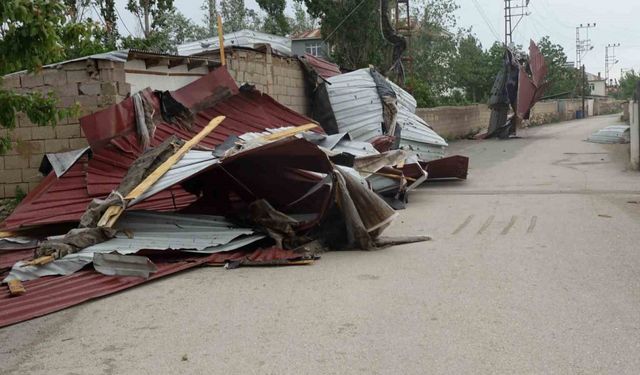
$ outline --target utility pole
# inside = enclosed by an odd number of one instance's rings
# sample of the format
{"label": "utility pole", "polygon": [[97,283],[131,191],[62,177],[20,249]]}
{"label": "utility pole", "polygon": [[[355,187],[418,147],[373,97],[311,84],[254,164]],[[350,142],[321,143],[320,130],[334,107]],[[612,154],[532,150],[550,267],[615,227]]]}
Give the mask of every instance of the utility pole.
{"label": "utility pole", "polygon": [[[586,76],[586,72],[584,64],[583,65],[582,60],[586,55],[586,53],[593,49],[593,47],[589,38],[589,28],[596,28],[596,23],[589,23],[585,25],[581,24],[576,28],[576,68],[581,69],[580,80],[582,81],[580,82],[582,101],[582,111],[583,117],[586,117],[585,106],[585,93],[586,89],[585,84]],[[581,39],[580,32],[581,29],[586,29],[586,39]]]}
{"label": "utility pole", "polygon": [[[610,75],[612,67],[616,65],[618,62],[615,55],[615,48],[620,46],[620,43],[615,43],[609,44],[605,47],[605,81],[608,85],[610,79]],[[608,52],[611,50],[611,53]]]}
{"label": "utility pole", "polygon": [[[531,13],[527,11],[530,0],[504,0],[505,36],[505,40],[504,42],[506,47],[509,48],[513,43],[512,37],[515,30],[521,21],[524,17],[530,15]],[[514,18],[516,20],[514,26]]]}
{"label": "utility pole", "polygon": [[404,36],[407,44],[406,52],[403,54],[402,59],[405,63],[409,77],[413,74],[413,62],[412,39],[413,28],[411,17],[411,13],[410,0],[396,0],[395,17],[395,28],[396,32]]}

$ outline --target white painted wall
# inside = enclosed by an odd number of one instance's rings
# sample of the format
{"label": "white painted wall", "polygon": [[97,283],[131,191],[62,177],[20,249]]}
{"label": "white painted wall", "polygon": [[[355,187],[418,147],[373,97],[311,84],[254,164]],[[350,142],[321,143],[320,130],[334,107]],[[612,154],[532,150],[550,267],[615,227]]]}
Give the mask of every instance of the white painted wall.
{"label": "white painted wall", "polygon": [[[132,93],[151,87],[155,90],[176,90],[188,84],[205,75],[209,72],[207,67],[200,67],[190,70],[187,69],[187,65],[180,65],[170,69],[164,64],[158,66],[147,68],[144,61],[140,60],[132,60],[125,63],[125,76],[126,82],[130,84]],[[147,73],[142,72],[149,72],[162,73],[163,75]]]}
{"label": "white painted wall", "polygon": [[589,81],[589,82],[591,89],[591,93],[589,94],[596,96],[606,96],[606,82],[603,80],[595,80],[593,81]]}

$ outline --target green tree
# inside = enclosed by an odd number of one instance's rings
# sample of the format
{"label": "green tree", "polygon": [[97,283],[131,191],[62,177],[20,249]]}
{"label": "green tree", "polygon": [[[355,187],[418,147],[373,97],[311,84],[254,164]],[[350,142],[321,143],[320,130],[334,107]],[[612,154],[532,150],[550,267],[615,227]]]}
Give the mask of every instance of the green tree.
{"label": "green tree", "polygon": [[484,51],[481,44],[474,35],[469,34],[459,39],[456,57],[451,61],[452,81],[453,86],[463,90],[467,101],[477,103],[486,101],[490,92],[496,72],[491,70],[490,55],[488,51]]}
{"label": "green tree", "polygon": [[268,33],[279,35],[287,35],[290,31],[290,26],[286,16],[285,16],[284,12],[286,8],[286,0],[256,0],[261,9],[262,9],[267,13],[267,17],[264,19],[263,30]]}
{"label": "green tree", "polygon": [[567,65],[567,57],[562,46],[551,41],[549,36],[544,36],[537,44],[543,56],[548,67],[547,81],[551,84],[546,91],[544,96],[550,96],[570,92],[580,91],[579,84],[579,80],[577,76],[579,72],[572,67]]}
{"label": "green tree", "polygon": [[[115,49],[119,37],[119,33],[117,27],[117,20],[115,0],[94,0],[100,12],[101,17],[104,22],[104,32],[101,38],[106,48],[111,50]],[[80,0],[82,2],[87,3],[91,0]]]}
{"label": "green tree", "polygon": [[263,21],[256,11],[252,9],[246,8],[244,0],[229,0],[221,1],[219,5],[215,0],[206,0],[201,7],[204,13],[204,20],[208,27],[208,36],[212,37],[217,36],[217,15],[220,14],[223,22],[223,32],[228,33],[238,31],[243,29],[258,30],[262,30]]}
{"label": "green tree", "polygon": [[247,9],[245,6],[244,0],[225,0],[221,2],[220,11],[223,22],[223,29],[225,33],[238,31],[246,28]]}
{"label": "green tree", "polygon": [[144,38],[150,38],[154,32],[160,32],[166,25],[167,15],[173,11],[173,0],[128,0],[127,6],[127,10],[136,16],[140,25]]}
{"label": "green tree", "polygon": [[[62,1],[44,0],[5,0],[0,2],[0,127],[11,129],[16,126],[16,113],[23,112],[34,123],[40,126],[54,125],[61,119],[77,111],[73,109],[60,109],[56,108],[57,100],[53,94],[44,95],[38,92],[24,93],[17,93],[2,88],[2,75],[22,69],[26,69],[33,72],[40,70],[43,64],[52,60],[62,60],[65,56],[65,49],[60,30],[64,28],[68,21],[67,5]],[[0,154],[6,152],[11,146],[10,136],[2,134],[0,138]]]}
{"label": "green tree", "polygon": [[153,31],[147,38],[138,38],[133,36],[129,36],[122,39],[122,47],[126,48],[143,49],[169,53],[177,53],[177,45],[187,42],[203,39],[211,35],[207,28],[197,24],[174,8],[162,15],[162,24],[166,26]]}
{"label": "green tree", "polygon": [[294,11],[294,17],[288,20],[290,28],[292,35],[295,35],[307,31],[315,29],[318,27],[317,20],[310,16],[302,4],[294,1],[293,5]]}
{"label": "green tree", "polygon": [[633,98],[638,84],[640,81],[640,74],[634,71],[636,70],[632,70],[626,72],[620,79],[619,84],[619,88],[618,92],[615,96],[619,99],[625,100]]}
{"label": "green tree", "polygon": [[320,20],[321,32],[324,39],[330,46],[331,56],[336,63],[347,68],[356,69],[366,67],[370,64],[385,68],[389,66],[391,58],[392,46],[383,39],[380,28],[379,1],[346,0],[338,2],[322,0],[304,0],[308,12],[312,17]]}
{"label": "green tree", "polygon": [[431,106],[451,103],[446,97],[452,94],[454,73],[451,68],[457,54],[457,41],[465,33],[462,29],[456,32],[457,21],[453,13],[459,8],[454,0],[429,0],[415,13],[418,20],[418,29],[412,42],[414,62],[413,67],[413,82],[424,81],[429,88],[428,93],[431,97],[418,105]]}

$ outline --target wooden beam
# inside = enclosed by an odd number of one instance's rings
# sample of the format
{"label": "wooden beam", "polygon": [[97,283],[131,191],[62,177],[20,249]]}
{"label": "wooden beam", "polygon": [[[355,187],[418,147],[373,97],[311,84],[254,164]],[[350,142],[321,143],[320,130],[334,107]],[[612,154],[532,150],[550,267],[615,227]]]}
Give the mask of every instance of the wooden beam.
{"label": "wooden beam", "polygon": [[161,65],[161,62],[164,60],[160,58],[145,58],[144,60],[146,69]]}
{"label": "wooden beam", "polygon": [[301,125],[294,128],[271,134],[264,136],[262,139],[266,141],[274,141],[286,138],[312,129],[317,127],[319,125],[310,123],[310,124]]}
{"label": "wooden beam", "polygon": [[[125,201],[130,201],[140,196],[152,186],[184,156],[188,151],[199,143],[215,129],[225,118],[225,116],[218,116],[210,121],[210,123],[201,130],[198,134],[188,141],[175,153],[159,166],[125,197]],[[123,207],[114,205],[107,208],[97,225],[105,227],[112,227],[121,215],[123,211]]]}
{"label": "wooden beam", "polygon": [[225,50],[224,41],[223,30],[222,19],[220,15],[217,15],[217,27],[219,43],[219,47],[221,63],[224,67],[226,65]]}
{"label": "wooden beam", "polygon": [[205,60],[197,59],[188,59],[187,64],[187,68],[189,71],[201,66],[202,66],[205,64]]}
{"label": "wooden beam", "polygon": [[154,184],[175,164],[192,148],[195,146],[213,131],[225,118],[225,116],[218,116],[210,121],[210,123],[200,131],[197,135],[187,142],[175,153],[157,168],[143,181],[126,196],[125,199],[130,200],[134,199],[138,197]]}
{"label": "wooden beam", "polygon": [[171,69],[181,65],[184,65],[187,61],[187,59],[185,58],[175,58],[177,59],[172,59],[170,60],[168,65],[169,69]]}
{"label": "wooden beam", "polygon": [[52,262],[55,260],[54,256],[50,255],[46,255],[48,256],[42,256],[26,262],[25,261],[24,265],[29,266],[39,266],[47,264]]}
{"label": "wooden beam", "polygon": [[17,280],[12,280],[8,282],[9,291],[12,296],[18,296],[23,294],[27,291],[26,290],[21,282],[22,281],[15,279]]}

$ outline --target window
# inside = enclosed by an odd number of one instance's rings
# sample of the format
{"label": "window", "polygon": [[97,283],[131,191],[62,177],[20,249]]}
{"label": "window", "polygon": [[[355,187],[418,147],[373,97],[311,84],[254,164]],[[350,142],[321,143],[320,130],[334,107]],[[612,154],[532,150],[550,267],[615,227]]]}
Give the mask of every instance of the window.
{"label": "window", "polygon": [[317,41],[312,41],[314,42],[309,42],[305,43],[305,52],[314,56],[319,56],[321,51],[322,45],[321,47],[321,42]]}
{"label": "window", "polygon": [[595,84],[591,83],[593,84],[590,84],[590,88],[591,92],[594,92],[595,90]]}

